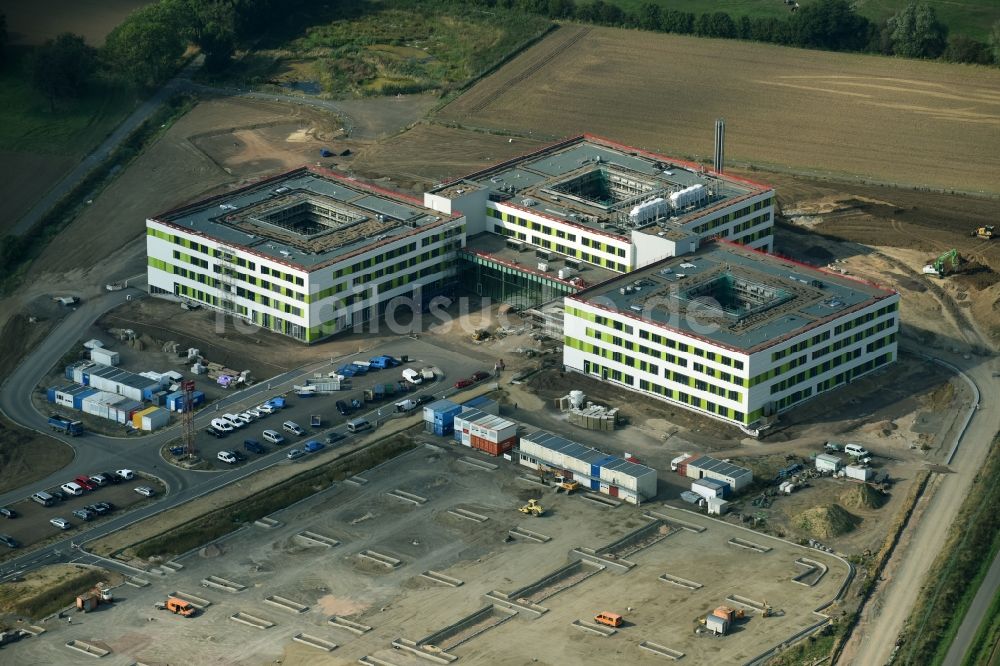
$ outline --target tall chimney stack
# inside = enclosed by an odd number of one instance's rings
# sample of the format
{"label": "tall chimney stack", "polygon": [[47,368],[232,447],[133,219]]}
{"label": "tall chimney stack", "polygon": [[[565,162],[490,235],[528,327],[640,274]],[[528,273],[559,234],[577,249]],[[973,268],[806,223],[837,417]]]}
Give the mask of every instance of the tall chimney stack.
{"label": "tall chimney stack", "polygon": [[719,173],[723,173],[724,163],[725,120],[720,118],[715,121],[715,142],[714,165],[714,170]]}

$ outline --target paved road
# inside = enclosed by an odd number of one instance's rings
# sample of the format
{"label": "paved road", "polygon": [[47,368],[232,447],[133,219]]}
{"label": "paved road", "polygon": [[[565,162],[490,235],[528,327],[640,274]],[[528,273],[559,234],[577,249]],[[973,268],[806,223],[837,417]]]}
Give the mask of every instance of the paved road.
{"label": "paved road", "polygon": [[188,87],[192,73],[201,66],[203,59],[199,56],[143,103],[116,128],[97,148],[88,155],[42,197],[18,220],[10,233],[17,235],[23,235],[49,212],[57,202],[65,196],[85,178],[90,172],[104,161],[121,144],[123,140],[144,122],[174,93]]}
{"label": "paved road", "polygon": [[[178,437],[179,425],[143,437],[123,439],[89,433],[75,438],[53,435],[74,448],[75,457],[69,468],[81,473],[107,469],[128,468],[153,474],[165,482],[169,490],[165,498],[128,513],[124,513],[86,530],[74,527],[63,539],[5,562],[0,567],[8,572],[63,559],[71,555],[70,543],[91,540],[188,501],[284,460],[286,448],[275,450],[268,455],[252,457],[245,465],[216,472],[184,471],[165,462],[158,454],[164,444]],[[108,292],[84,302],[58,325],[52,332],[14,371],[0,389],[0,411],[23,426],[48,432],[47,416],[37,411],[30,394],[45,375],[80,338],[88,327],[105,312],[124,303],[130,295],[134,298],[146,296],[140,289],[131,288],[118,292]],[[220,400],[219,413],[213,407],[200,411],[195,418],[196,427],[203,428],[220,413],[258,404],[267,398],[286,391],[316,371],[327,371],[351,359],[369,357],[384,350],[377,348],[331,360],[327,359],[283,374]],[[464,377],[483,367],[482,362],[424,343],[404,338],[391,344],[392,348],[420,358],[422,364],[442,368],[448,377]],[[0,495],[0,505],[15,503],[38,491],[55,487],[75,475],[64,469],[25,487]],[[294,399],[285,417],[308,423],[307,415],[323,404],[323,413],[330,417],[336,413],[333,406],[336,396]],[[408,395],[432,394],[439,396],[453,393],[450,381],[431,383]],[[281,415],[273,415],[253,427],[257,429],[280,427]],[[396,378],[398,374],[384,371],[371,375],[368,384]],[[374,420],[377,408],[356,414]],[[243,440],[239,435],[233,435],[234,443]]]}
{"label": "paved road", "polygon": [[[980,404],[988,407],[976,410],[949,466],[953,473],[936,475],[932,482],[937,486],[918,523],[908,528],[910,539],[904,550],[896,555],[902,558],[878,603],[881,610],[869,611],[878,615],[866,627],[856,654],[850,655],[850,663],[869,665],[885,664],[889,660],[896,640],[920,592],[929,571],[947,537],[950,527],[995,435],[1000,429],[1000,410],[992,409],[1000,400],[1000,384],[993,374],[994,360],[975,356],[967,360],[960,356],[937,352],[937,356],[959,369],[979,388]],[[970,615],[970,623],[979,623]]]}

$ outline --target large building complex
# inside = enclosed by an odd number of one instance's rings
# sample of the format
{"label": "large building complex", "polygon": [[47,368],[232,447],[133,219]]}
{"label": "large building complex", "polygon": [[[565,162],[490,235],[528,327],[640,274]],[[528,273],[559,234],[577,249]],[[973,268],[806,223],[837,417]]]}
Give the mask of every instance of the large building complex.
{"label": "large building complex", "polygon": [[564,298],[564,366],[751,430],[780,412],[895,360],[899,294],[854,279],[832,274],[728,242],[712,240],[684,257],[670,258]]}
{"label": "large building complex", "polygon": [[418,285],[425,300],[455,281],[457,252],[465,243],[464,219],[458,214],[445,214],[422,207],[421,202],[323,169],[306,167],[274,177],[236,191],[186,206],[147,220],[148,281],[151,293],[192,300],[304,342],[314,342],[378,316],[393,297],[410,295]]}
{"label": "large building complex", "polygon": [[[506,238],[511,251],[533,251],[533,257],[490,257],[475,251],[478,242],[472,240],[463,269],[470,270],[463,281],[487,296],[506,298],[522,283],[544,280],[566,283],[575,277],[593,285],[594,276],[628,272],[657,260],[692,251],[703,238],[720,237],[757,249],[770,250],[773,245],[773,190],[769,187],[710,171],[696,165],[586,135],[576,137],[436,187],[424,195],[425,205],[448,215],[459,210],[467,219],[469,237],[485,233]],[[514,287],[498,291],[494,285],[506,283]]]}

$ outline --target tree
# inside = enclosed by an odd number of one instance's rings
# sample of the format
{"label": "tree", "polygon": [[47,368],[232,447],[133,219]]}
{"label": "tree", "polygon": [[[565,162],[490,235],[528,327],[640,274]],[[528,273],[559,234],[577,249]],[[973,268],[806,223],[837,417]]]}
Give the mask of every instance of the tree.
{"label": "tree", "polygon": [[856,51],[864,48],[868,45],[870,21],[857,14],[846,0],[824,0],[803,6],[791,19],[791,30],[794,43],[801,46],[831,50],[847,50]]}
{"label": "tree", "polygon": [[96,50],[86,44],[81,36],[70,33],[65,33],[47,41],[33,53],[28,63],[30,76],[33,86],[49,100],[51,110],[55,110],[56,100],[76,97],[81,93],[96,68]]}
{"label": "tree", "polygon": [[176,68],[178,60],[185,50],[185,38],[182,33],[184,26],[175,5],[163,3],[148,6],[134,12],[108,35],[104,49],[104,56],[112,71],[137,86],[145,86],[160,83],[169,77]]}
{"label": "tree", "polygon": [[638,9],[638,27],[644,30],[653,31],[659,31],[663,29],[663,16],[661,7],[657,4],[651,3],[645,3]]}
{"label": "tree", "polygon": [[950,38],[942,57],[951,62],[981,64],[989,64],[993,63],[993,57],[987,44],[963,35],[955,35]]}
{"label": "tree", "polygon": [[989,46],[994,63],[1000,65],[1000,20],[998,20],[992,26],[989,38]]}
{"label": "tree", "polygon": [[182,34],[200,48],[205,57],[204,67],[208,70],[219,70],[228,65],[236,49],[237,9],[233,0],[171,0],[177,4],[173,14],[182,25]]}
{"label": "tree", "polygon": [[5,62],[6,51],[6,47],[9,40],[9,35],[7,30],[6,15],[0,12],[0,67],[2,67]]}
{"label": "tree", "polygon": [[947,28],[937,19],[935,10],[924,2],[912,2],[888,20],[887,26],[893,50],[896,55],[915,58],[936,58],[942,54],[947,44]]}

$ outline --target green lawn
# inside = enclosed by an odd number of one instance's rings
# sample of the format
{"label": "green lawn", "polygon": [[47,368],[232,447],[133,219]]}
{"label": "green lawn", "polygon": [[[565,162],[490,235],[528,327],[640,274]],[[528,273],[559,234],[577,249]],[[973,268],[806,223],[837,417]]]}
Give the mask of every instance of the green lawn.
{"label": "green lawn", "polygon": [[[605,0],[629,11],[636,11],[641,5],[652,2],[664,8],[698,14],[719,11],[727,12],[734,17],[742,16],[785,17],[791,13],[781,0],[685,0]],[[1000,3],[996,0],[926,0],[936,11],[940,20],[945,23],[953,34],[962,34],[986,42],[993,22],[1000,20]],[[856,0],[854,4],[860,13],[874,21],[881,22],[906,5],[909,0]],[[818,0],[799,0],[801,6]]]}
{"label": "green lawn", "polygon": [[988,663],[995,647],[1000,641],[1000,591],[998,591],[979,628],[968,653],[962,662],[963,666],[980,666]]}
{"label": "green lawn", "polygon": [[136,102],[134,95],[120,88],[113,87],[102,82],[96,82],[82,99],[57,103],[55,111],[50,110],[49,102],[29,85],[20,59],[12,58],[0,73],[0,88],[3,92],[4,103],[0,107],[0,150],[18,151],[52,155],[83,156],[91,150],[124,119]]}

